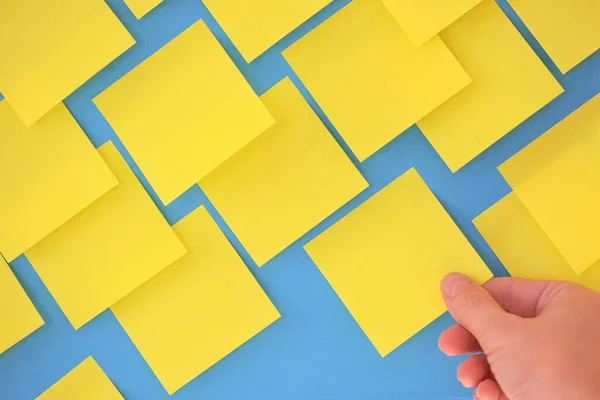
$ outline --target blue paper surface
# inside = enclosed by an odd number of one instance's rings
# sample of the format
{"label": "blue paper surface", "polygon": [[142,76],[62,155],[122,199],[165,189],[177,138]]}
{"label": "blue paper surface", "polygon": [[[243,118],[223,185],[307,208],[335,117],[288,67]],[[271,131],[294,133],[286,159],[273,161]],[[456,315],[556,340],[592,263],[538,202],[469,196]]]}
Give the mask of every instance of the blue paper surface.
{"label": "blue paper surface", "polygon": [[200,205],[205,205],[227,235],[281,313],[280,320],[173,395],[169,397],[110,311],[105,312],[78,331],[72,328],[23,255],[10,265],[45,320],[45,326],[0,356],[0,400],[29,400],[37,396],[91,354],[127,400],[168,399],[285,399],[346,400],[378,399],[455,400],[472,398],[470,391],[462,388],[456,379],[456,368],[461,359],[444,357],[437,348],[437,336],[453,322],[446,314],[384,359],[380,357],[301,246],[414,165],[494,273],[499,277],[507,273],[473,226],[471,220],[511,190],[495,168],[600,91],[600,53],[596,53],[563,77],[504,0],[498,2],[563,86],[566,92],[454,175],[450,171],[416,127],[411,128],[360,165],[351,157],[371,185],[369,189],[311,231],[259,270],[198,187],[192,188],[167,207],[162,205],[108,124],[93,104],[91,99],[197,20],[204,19],[259,95],[286,76],[290,76],[348,153],[348,149],[280,54],[283,49],[350,1],[337,0],[252,63],[247,64],[199,0],[166,0],[138,22],[121,0],[106,0],[137,41],[135,45],[68,98],[65,102],[96,147],[111,139],[124,155],[167,219],[173,224]]}

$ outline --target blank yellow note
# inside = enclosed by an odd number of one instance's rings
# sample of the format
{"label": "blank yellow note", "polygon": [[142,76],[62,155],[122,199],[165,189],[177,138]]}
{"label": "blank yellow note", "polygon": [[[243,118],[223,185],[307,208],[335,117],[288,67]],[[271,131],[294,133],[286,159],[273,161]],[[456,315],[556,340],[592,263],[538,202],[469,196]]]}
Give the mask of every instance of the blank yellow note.
{"label": "blank yellow note", "polygon": [[201,187],[258,265],[262,265],[367,187],[367,183],[289,79],[284,79],[260,98],[277,121],[275,125],[206,177],[200,183]]}
{"label": "blank yellow note", "polygon": [[129,8],[138,19],[142,18],[146,14],[158,5],[162,0],[125,0],[125,2]]}
{"label": "blank yellow note", "polygon": [[529,211],[571,266],[575,272],[580,273],[600,259],[600,230],[600,168],[600,95],[598,95],[499,167],[500,171]]}
{"label": "blank yellow note", "polygon": [[206,210],[201,206],[172,227],[188,249],[188,254],[112,307],[113,312],[153,371],[169,393],[173,393],[244,343],[280,317],[278,312]]}
{"label": "blank yellow note", "polygon": [[359,159],[364,160],[470,83],[470,79],[443,42],[437,37],[418,48],[413,45],[384,6],[379,0],[355,0],[342,9],[283,52],[286,59]]}
{"label": "blank yellow note", "polygon": [[324,7],[333,0],[304,0],[300,1],[272,0],[204,0],[204,3],[231,40],[241,53],[248,63],[253,60]]}
{"label": "blank yellow note", "polygon": [[426,42],[482,1],[482,0],[381,0],[399,24],[402,29],[416,46],[420,46]]}
{"label": "blank yellow note", "polygon": [[29,126],[33,123],[132,45],[134,41],[107,5],[104,0],[63,0],[59,2],[44,0],[1,0],[0,5],[0,90],[25,124]]}
{"label": "blank yellow note", "polygon": [[511,275],[515,277],[530,279],[540,279],[563,280],[578,283],[600,292],[600,263],[596,263],[581,274],[577,275],[572,269],[513,191],[474,220],[474,224]]}
{"label": "blank yellow note", "polygon": [[473,83],[419,122],[418,126],[451,169],[455,172],[561,93],[563,89],[553,77],[502,11],[493,0],[485,0],[441,33],[441,37],[472,78]]}
{"label": "blank yellow note", "polygon": [[600,25],[598,21],[600,17],[600,2],[596,0],[509,0],[510,4],[563,73],[567,72],[600,48]]}
{"label": "blank yellow note", "polygon": [[491,277],[491,273],[415,170],[411,169],[305,246],[306,250],[380,354],[385,356],[444,312],[446,308],[440,293],[440,281],[448,272],[457,271],[467,274],[480,283]]}
{"label": "blank yellow note", "polygon": [[95,103],[114,129],[165,205],[170,202],[273,124],[273,119],[203,21],[198,21],[94,99]]}
{"label": "blank yellow note", "polygon": [[6,101],[0,101],[0,172],[0,187],[3,194],[0,198],[0,251],[10,262],[75,215],[117,184],[116,179],[64,105],[60,104],[29,128],[25,127]]}
{"label": "blank yellow note", "polygon": [[31,302],[5,260],[0,255],[0,354],[8,349],[37,329],[42,326],[44,322]]}
{"label": "blank yellow note", "polygon": [[27,257],[73,326],[77,329],[106,309],[183,255],[186,251],[115,147],[110,141],[98,150],[119,181],[118,185],[68,222],[26,252]]}
{"label": "blank yellow note", "polygon": [[123,398],[116,388],[93,359],[89,357],[85,360],[38,397],[37,400],[65,400],[69,399],[76,400],[122,400]]}

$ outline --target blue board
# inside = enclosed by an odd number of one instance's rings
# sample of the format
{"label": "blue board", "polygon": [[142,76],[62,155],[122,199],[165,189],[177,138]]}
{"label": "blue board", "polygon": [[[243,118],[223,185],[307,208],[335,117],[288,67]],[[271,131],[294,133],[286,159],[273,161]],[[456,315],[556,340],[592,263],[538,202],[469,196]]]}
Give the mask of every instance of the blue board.
{"label": "blue board", "polygon": [[198,187],[191,189],[167,207],[162,205],[108,124],[92,103],[92,98],[199,19],[205,21],[259,95],[289,75],[350,156],[349,150],[279,53],[283,49],[347,4],[350,0],[337,0],[252,63],[247,65],[200,0],[166,0],[138,22],[121,0],[106,0],[137,41],[133,47],[68,98],[66,104],[96,147],[111,139],[127,160],[169,222],[173,224],[201,204],[207,207],[279,310],[283,318],[173,395],[169,397],[110,311],[105,312],[76,332],[73,328],[23,255],[10,265],[45,320],[43,327],[0,356],[0,400],[29,400],[38,395],[91,354],[126,398],[132,400],[177,399],[268,400],[272,399],[349,400],[358,399],[421,399],[434,400],[471,399],[473,395],[456,381],[456,368],[460,360],[444,357],[437,348],[437,336],[453,322],[446,314],[385,358],[380,357],[302,247],[307,242],[411,167],[415,167],[495,274],[501,276],[507,273],[471,223],[472,219],[508,193],[510,189],[495,168],[600,91],[600,51],[563,77],[504,0],[497,1],[567,91],[454,175],[417,128],[413,127],[361,164],[351,156],[370,184],[369,189],[304,236],[261,269],[256,266]]}

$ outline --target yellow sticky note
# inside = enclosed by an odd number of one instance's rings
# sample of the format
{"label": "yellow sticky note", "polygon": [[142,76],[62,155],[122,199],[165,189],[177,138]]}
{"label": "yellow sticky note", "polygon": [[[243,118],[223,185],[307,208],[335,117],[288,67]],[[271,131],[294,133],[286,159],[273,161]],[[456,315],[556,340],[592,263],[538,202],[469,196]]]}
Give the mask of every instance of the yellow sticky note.
{"label": "yellow sticky note", "polygon": [[162,0],[125,0],[125,2],[131,11],[132,11],[136,18],[140,19],[146,14],[158,5]]}
{"label": "yellow sticky note", "polygon": [[332,1],[333,0],[311,0],[293,1],[271,0],[204,0],[204,3],[231,40],[241,53],[247,62],[249,63]]}
{"label": "yellow sticky note", "polygon": [[69,112],[63,104],[58,105],[32,126],[26,128],[11,108],[7,101],[0,101],[0,172],[0,184],[3,194],[0,198],[0,251],[10,262],[75,215],[117,184],[117,180],[94,148]]}
{"label": "yellow sticky note", "polygon": [[183,255],[186,251],[115,147],[110,141],[98,150],[120,182],[117,186],[25,253],[27,257],[73,326],[77,329],[106,309]]}
{"label": "yellow sticky note", "polygon": [[600,224],[600,142],[600,95],[598,95],[510,159],[500,166],[499,170],[541,227],[575,271],[580,273],[600,259],[600,234],[597,229]]}
{"label": "yellow sticky note", "polygon": [[38,397],[37,400],[64,400],[68,399],[87,400],[122,400],[123,398],[117,389],[97,364],[93,358],[89,357],[81,363]]}
{"label": "yellow sticky note", "polygon": [[155,190],[163,203],[169,203],[182,193],[273,124],[273,119],[205,24],[200,21],[193,25],[95,98],[94,102],[112,126]]}
{"label": "yellow sticky note", "polygon": [[283,52],[286,59],[332,122],[360,161],[364,160],[470,83],[469,77],[442,41],[437,36],[419,48],[414,46],[382,3],[378,0],[354,0]]}
{"label": "yellow sticky note", "polygon": [[42,326],[44,322],[31,302],[5,260],[0,255],[0,354],[8,349],[37,329]]}
{"label": "yellow sticky note", "polygon": [[510,4],[556,64],[563,74],[567,72],[600,48],[600,25],[597,21],[600,17],[600,3],[596,0],[509,0]]}
{"label": "yellow sticky note", "polygon": [[278,312],[219,228],[202,206],[172,227],[188,249],[188,254],[112,307],[112,311],[170,395],[244,343],[280,317]]}
{"label": "yellow sticky note", "polygon": [[3,0],[0,4],[0,90],[24,123],[28,126],[32,124],[132,45],[134,41],[107,5],[104,0],[61,0],[59,4],[46,0]]}
{"label": "yellow sticky note", "polygon": [[455,271],[464,273],[481,283],[491,278],[491,273],[415,170],[411,169],[306,245],[306,250],[380,354],[385,356],[444,312],[446,308],[440,293],[440,281],[447,273]]}
{"label": "yellow sticky note", "polygon": [[474,224],[511,275],[518,278],[561,280],[578,283],[600,292],[600,263],[596,263],[579,275],[575,273],[514,192],[502,199],[475,219]]}
{"label": "yellow sticky note", "polygon": [[368,186],[364,179],[289,79],[285,79],[263,95],[261,99],[276,120],[276,124],[202,180],[200,186],[258,265],[262,265]]}
{"label": "yellow sticky note", "polygon": [[416,46],[420,46],[427,41],[436,35],[483,0],[455,0],[451,1],[445,0],[381,0],[399,24],[402,29]]}
{"label": "yellow sticky note", "polygon": [[442,32],[440,36],[472,78],[473,83],[420,121],[417,125],[452,170],[455,172],[561,93],[563,89],[546,68],[503,12],[493,0],[485,0]]}

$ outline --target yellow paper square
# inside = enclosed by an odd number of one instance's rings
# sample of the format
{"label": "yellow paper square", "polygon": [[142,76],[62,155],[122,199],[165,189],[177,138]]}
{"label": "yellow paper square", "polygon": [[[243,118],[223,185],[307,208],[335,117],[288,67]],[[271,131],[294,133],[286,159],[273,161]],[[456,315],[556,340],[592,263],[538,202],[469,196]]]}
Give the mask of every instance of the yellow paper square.
{"label": "yellow paper square", "polygon": [[117,180],[94,148],[69,112],[63,104],[58,105],[32,126],[26,128],[6,101],[0,101],[0,172],[0,187],[3,194],[0,198],[0,251],[10,262],[75,215],[117,184]]}
{"label": "yellow paper square", "polygon": [[420,46],[427,41],[436,35],[483,0],[381,0],[399,24],[402,29],[416,46]]}
{"label": "yellow paper square", "polygon": [[44,0],[1,0],[0,5],[0,90],[24,123],[28,126],[32,124],[132,45],[134,40],[103,0],[63,0],[59,2]]}
{"label": "yellow paper square", "polygon": [[273,119],[204,23],[200,20],[170,42],[94,99],[95,103],[114,129],[161,199],[166,205],[273,124]]}
{"label": "yellow paper square", "polygon": [[598,95],[510,159],[500,166],[499,170],[524,204],[576,273],[580,273],[600,259],[600,233],[597,228],[600,224],[600,160],[600,95]]}
{"label": "yellow paper square", "polygon": [[115,147],[110,141],[98,150],[119,181],[118,185],[87,208],[25,253],[27,257],[73,326],[77,329],[106,309],[183,255],[186,251]]}
{"label": "yellow paper square", "polygon": [[0,255],[0,354],[8,349],[37,329],[42,326],[44,322],[31,302],[5,260]]}
{"label": "yellow paper square", "polygon": [[442,41],[437,37],[418,48],[413,45],[384,6],[379,0],[355,0],[338,12],[283,52],[286,59],[332,122],[360,161],[364,160],[470,83],[469,77]]}
{"label": "yellow paper square", "polygon": [[596,0],[509,0],[510,4],[556,64],[563,74],[567,72],[600,48],[600,25],[597,21],[600,17],[600,2]]}
{"label": "yellow paper square", "polygon": [[140,19],[146,14],[158,5],[163,0],[125,0],[125,2],[131,11],[132,11],[136,18]]}
{"label": "yellow paper square", "polygon": [[562,88],[499,7],[493,0],[485,0],[442,32],[440,36],[472,78],[473,83],[420,121],[417,125],[452,170],[455,172],[561,93]]}
{"label": "yellow paper square", "polygon": [[261,99],[276,120],[276,124],[202,180],[200,186],[258,265],[262,265],[367,187],[367,183],[289,79],[285,79],[263,95]]}
{"label": "yellow paper square", "polygon": [[116,388],[93,359],[90,356],[38,397],[37,400],[65,400],[69,399],[86,400],[122,400],[123,398]]}
{"label": "yellow paper square", "polygon": [[600,263],[596,263],[578,276],[572,269],[519,199],[514,192],[502,199],[475,219],[474,224],[511,275],[515,277],[530,279],[544,279],[569,281],[581,284],[600,293]]}
{"label": "yellow paper square", "polygon": [[172,227],[188,249],[188,254],[112,307],[112,311],[168,392],[173,393],[244,343],[280,317],[278,312],[219,228],[202,206]]}
{"label": "yellow paper square", "polygon": [[247,62],[249,63],[332,1],[333,0],[306,0],[298,1],[276,0],[204,0],[204,3],[228,36],[233,42]]}
{"label": "yellow paper square", "polygon": [[444,312],[446,308],[440,293],[440,281],[447,273],[455,271],[465,273],[480,283],[490,278],[491,273],[415,170],[411,169],[305,246],[306,250],[380,354],[385,356]]}

